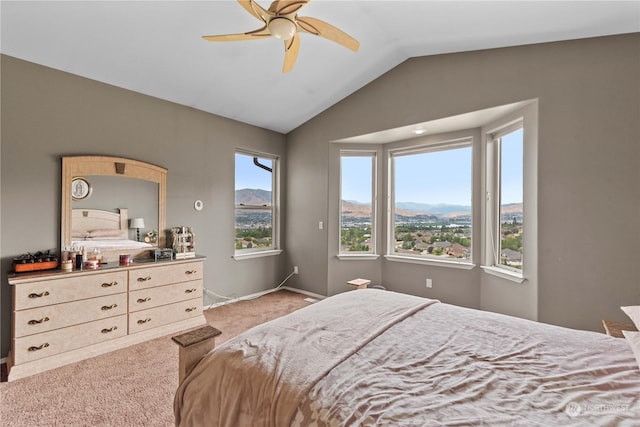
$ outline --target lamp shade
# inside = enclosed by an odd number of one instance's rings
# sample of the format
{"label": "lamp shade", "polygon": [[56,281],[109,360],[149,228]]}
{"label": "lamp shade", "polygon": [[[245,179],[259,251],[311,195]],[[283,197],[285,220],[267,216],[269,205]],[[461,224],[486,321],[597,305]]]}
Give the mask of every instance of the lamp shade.
{"label": "lamp shade", "polygon": [[134,218],[130,220],[130,228],[135,229],[144,228],[144,219],[142,218]]}

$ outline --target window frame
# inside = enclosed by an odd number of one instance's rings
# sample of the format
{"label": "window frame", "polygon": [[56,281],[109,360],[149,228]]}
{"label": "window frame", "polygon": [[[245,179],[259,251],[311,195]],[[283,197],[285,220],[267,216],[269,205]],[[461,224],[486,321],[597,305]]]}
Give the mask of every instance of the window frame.
{"label": "window frame", "polygon": [[[283,252],[280,246],[281,239],[280,234],[280,156],[259,151],[237,148],[234,151],[234,229],[233,233],[234,239],[234,250],[233,259],[238,260],[255,258],[267,256],[278,255]],[[236,213],[238,209],[247,211],[266,208],[261,205],[235,205],[235,197],[237,172],[236,167],[236,157],[238,154],[261,159],[268,159],[272,161],[271,194],[271,208],[272,222],[271,245],[265,248],[235,249],[235,239],[237,227],[236,218]]]}
{"label": "window frame", "polygon": [[[395,261],[465,269],[471,269],[475,267],[474,235],[474,222],[475,202],[474,198],[475,178],[475,167],[474,163],[475,151],[474,136],[470,133],[465,132],[462,136],[444,135],[438,135],[446,138],[434,141],[418,145],[403,145],[387,149],[387,245],[385,259]],[[442,259],[406,254],[398,254],[394,251],[395,247],[395,167],[394,158],[400,156],[413,155],[450,150],[459,148],[471,148],[471,154],[469,164],[471,170],[470,195],[471,209],[470,213],[471,219],[471,234],[472,238],[471,249],[471,256],[468,260]]]}
{"label": "window frame", "polygon": [[[339,194],[338,222],[339,226],[338,231],[338,253],[337,257],[342,260],[356,259],[360,260],[373,259],[378,259],[377,246],[377,206],[378,196],[377,192],[378,184],[378,151],[369,149],[339,149],[339,183],[338,196]],[[342,195],[343,185],[342,161],[343,157],[369,157],[371,161],[371,242],[370,251],[366,252],[362,251],[346,252],[342,252]]]}
{"label": "window frame", "polygon": [[527,192],[525,162],[526,150],[525,146],[526,142],[525,134],[526,130],[525,117],[521,115],[515,119],[499,122],[490,129],[484,132],[485,145],[485,171],[483,175],[485,196],[483,210],[484,217],[483,240],[483,258],[481,267],[487,273],[519,283],[525,282],[527,264],[525,255],[527,251],[523,248],[523,269],[517,269],[500,263],[501,253],[501,201],[502,171],[501,146],[503,137],[520,129],[523,131],[523,222],[523,240],[527,239],[530,227],[527,222],[526,217]]}

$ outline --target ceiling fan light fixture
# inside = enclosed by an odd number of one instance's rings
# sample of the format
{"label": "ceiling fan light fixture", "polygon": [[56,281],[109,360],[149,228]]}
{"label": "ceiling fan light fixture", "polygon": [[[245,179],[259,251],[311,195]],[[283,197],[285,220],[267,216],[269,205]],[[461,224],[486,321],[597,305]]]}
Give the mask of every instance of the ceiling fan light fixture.
{"label": "ceiling fan light fixture", "polygon": [[295,35],[296,31],[296,24],[292,21],[286,18],[280,17],[275,17],[268,22],[268,28],[271,34],[276,38],[282,40],[289,40]]}

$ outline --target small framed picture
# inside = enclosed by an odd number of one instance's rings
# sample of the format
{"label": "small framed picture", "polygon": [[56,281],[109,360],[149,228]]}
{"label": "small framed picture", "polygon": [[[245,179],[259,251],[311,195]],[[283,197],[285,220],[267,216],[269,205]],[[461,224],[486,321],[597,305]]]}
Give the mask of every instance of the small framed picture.
{"label": "small framed picture", "polygon": [[85,178],[81,177],[77,177],[72,179],[71,192],[72,198],[75,200],[80,200],[88,198],[91,194],[92,190],[91,186]]}

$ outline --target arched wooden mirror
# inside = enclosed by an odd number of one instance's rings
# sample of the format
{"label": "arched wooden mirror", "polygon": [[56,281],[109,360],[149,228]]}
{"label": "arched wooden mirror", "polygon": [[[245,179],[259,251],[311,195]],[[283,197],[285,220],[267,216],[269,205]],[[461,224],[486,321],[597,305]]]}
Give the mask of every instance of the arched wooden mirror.
{"label": "arched wooden mirror", "polygon": [[120,254],[130,254],[135,257],[150,256],[150,251],[156,248],[165,246],[166,181],[167,169],[140,161],[125,158],[102,156],[73,156],[62,158],[62,180],[61,249],[76,247],[82,247],[87,251],[99,251],[107,262],[117,260]]}

